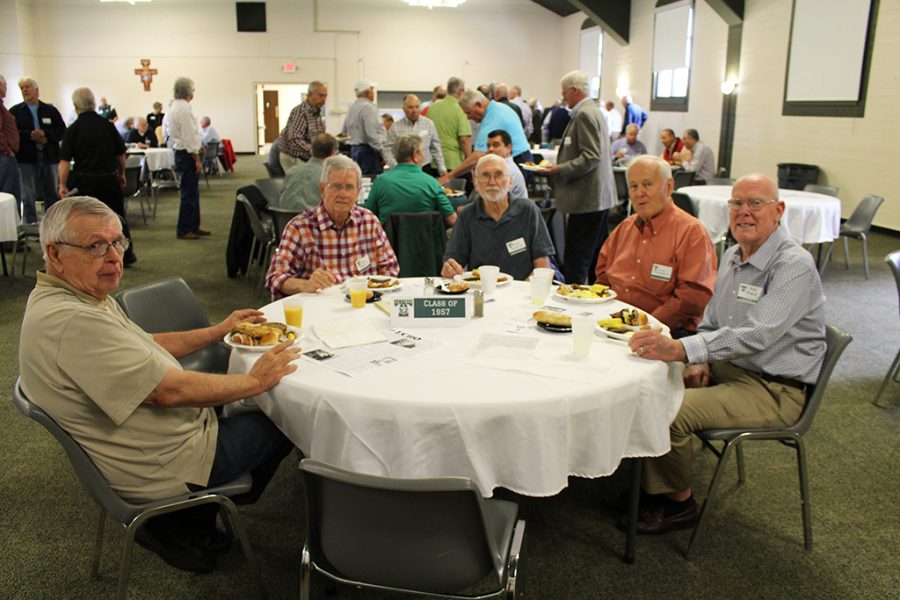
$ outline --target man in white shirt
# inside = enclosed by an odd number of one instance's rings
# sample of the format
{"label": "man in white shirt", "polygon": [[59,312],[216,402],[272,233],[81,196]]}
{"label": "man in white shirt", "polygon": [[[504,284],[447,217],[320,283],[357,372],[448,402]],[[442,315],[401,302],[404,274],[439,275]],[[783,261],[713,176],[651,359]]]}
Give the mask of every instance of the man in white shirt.
{"label": "man in white shirt", "polygon": [[421,115],[420,106],[420,100],[415,94],[410,94],[405,97],[403,106],[404,118],[394,122],[392,127],[387,131],[387,141],[385,145],[385,163],[392,167],[396,165],[397,161],[394,156],[394,148],[398,139],[404,135],[413,134],[421,137],[424,156],[422,170],[430,175],[437,177],[444,175],[447,171],[441,146],[441,142],[435,124],[429,119]]}
{"label": "man in white shirt", "polygon": [[615,140],[620,137],[623,124],[623,118],[621,113],[616,107],[614,102],[610,101],[606,101],[605,106],[604,116],[606,120],[611,140]]}
{"label": "man in white shirt", "polygon": [[193,80],[180,76],[174,83],[174,99],[164,120],[168,124],[169,146],[175,150],[175,167],[180,177],[180,206],[176,231],[178,239],[194,240],[211,233],[200,228],[199,181],[199,174],[202,170],[200,155],[202,141],[197,121],[193,114],[189,103],[193,99],[195,90]]}
{"label": "man in white shirt", "polygon": [[712,150],[705,144],[700,141],[699,134],[696,129],[686,129],[683,133],[682,140],[685,148],[680,152],[675,153],[675,164],[679,165],[684,171],[695,172],[695,181],[704,183],[715,176],[715,159]]}
{"label": "man in white shirt", "polygon": [[530,139],[533,133],[533,112],[527,101],[522,98],[522,94],[521,87],[517,85],[511,88],[508,95],[509,101],[517,106],[521,109],[525,132],[527,137]]}

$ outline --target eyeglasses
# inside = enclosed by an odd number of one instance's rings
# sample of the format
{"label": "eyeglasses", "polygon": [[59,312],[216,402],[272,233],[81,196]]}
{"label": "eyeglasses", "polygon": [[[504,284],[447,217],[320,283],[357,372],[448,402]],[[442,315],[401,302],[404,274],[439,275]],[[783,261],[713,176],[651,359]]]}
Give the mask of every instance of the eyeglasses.
{"label": "eyeglasses", "polygon": [[777,200],[769,200],[757,199],[741,200],[732,198],[728,200],[727,204],[731,210],[738,211],[746,204],[752,212],[757,212],[762,210],[766,206],[778,202]]}
{"label": "eyeglasses", "polygon": [[482,173],[477,175],[477,179],[482,182],[488,182],[493,179],[499,182],[505,180],[508,175],[499,171],[494,173]]}
{"label": "eyeglasses", "polygon": [[358,189],[356,185],[352,184],[336,184],[330,183],[326,184],[326,188],[334,192],[346,192],[351,194],[356,193]]}
{"label": "eyeglasses", "polygon": [[123,237],[110,243],[106,242],[97,242],[87,245],[81,245],[60,241],[55,243],[67,246],[78,248],[87,252],[93,257],[100,258],[108,255],[110,248],[112,248],[121,256],[130,248],[130,239]]}

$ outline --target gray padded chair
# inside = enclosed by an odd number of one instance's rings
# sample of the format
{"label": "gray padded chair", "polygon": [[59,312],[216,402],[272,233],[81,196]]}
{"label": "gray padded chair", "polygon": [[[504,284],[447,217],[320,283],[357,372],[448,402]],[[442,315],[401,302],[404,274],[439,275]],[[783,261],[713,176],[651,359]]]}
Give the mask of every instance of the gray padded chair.
{"label": "gray padded chair", "polygon": [[678,191],[681,187],[693,186],[697,172],[678,170],[673,173],[674,185],[674,189]]}
{"label": "gray padded chair", "polygon": [[304,459],[300,466],[306,490],[307,539],[302,552],[301,573],[301,600],[309,600],[312,574],[319,572],[335,582],[396,593],[458,599],[515,598],[518,563],[526,522],[517,519],[518,507],[510,501],[483,498],[473,482],[465,478],[395,479],[353,473],[310,459]]}
{"label": "gray padded chair", "polygon": [[273,250],[276,237],[273,231],[264,227],[259,215],[251,202],[242,194],[237,194],[236,202],[242,205],[254,236],[247,265],[246,276],[248,280],[255,263],[259,264],[259,259],[263,261],[259,285],[263,283],[268,266],[270,255]]}
{"label": "gray padded chair", "polygon": [[[880,406],[879,401],[890,380],[900,384],[900,349],[897,354],[880,387],[872,402],[875,406]],[[894,276],[898,293],[898,297],[900,297],[900,249],[889,254],[885,258],[885,262],[887,262]]]}
{"label": "gray padded chair", "polygon": [[694,217],[697,217],[692,200],[688,194],[677,192],[673,192],[672,197],[674,204],[688,214]]}
{"label": "gray padded chair", "polygon": [[867,236],[877,211],[885,198],[874,195],[867,195],[857,206],[847,221],[841,225],[839,237],[843,237],[845,265],[849,270],[848,238],[859,239],[862,243],[865,274],[866,279],[869,279],[869,272],[867,248]]}
{"label": "gray padded chair", "polygon": [[466,180],[463,178],[454,178],[449,181],[447,187],[455,191],[465,192],[466,186]]}
{"label": "gray padded chair", "polygon": [[[709,429],[696,432],[705,447],[713,452],[719,459],[705,499],[701,508],[699,521],[691,537],[686,553],[688,559],[695,542],[701,535],[708,522],[712,500],[722,477],[725,464],[733,448],[736,455],[739,484],[745,481],[745,473],[742,446],[742,442],[757,440],[775,440],[796,450],[805,549],[812,549],[812,537],[806,456],[803,436],[809,429],[817,412],[833,370],[844,350],[852,340],[851,336],[834,325],[826,324],[826,353],[816,384],[807,387],[807,400],[799,419],[792,425],[781,428],[749,429]],[[715,440],[723,443],[721,450],[714,445]]]}
{"label": "gray padded chair", "polygon": [[278,206],[280,202],[280,197],[285,185],[285,177],[279,177],[277,178],[271,178],[257,179],[254,183],[265,199],[267,204],[271,206]]}
{"label": "gray padded chair", "polygon": [[140,156],[129,156],[127,160],[125,172],[126,184],[123,190],[124,207],[127,215],[128,208],[130,200],[136,200],[139,204],[143,221],[145,226],[147,225],[147,218],[143,200],[141,193],[141,181],[140,181],[142,169]]}
{"label": "gray padded chair", "polygon": [[279,206],[267,206],[264,210],[271,215],[274,225],[274,238],[273,245],[276,246],[280,243],[281,237],[285,227],[300,211],[296,209],[277,207]]}
{"label": "gray padded chair", "polygon": [[[186,282],[181,277],[173,277],[123,291],[116,295],[116,299],[128,317],[148,333],[159,333],[191,330],[210,326],[210,322],[204,310]],[[178,359],[182,366],[187,370],[215,373],[227,373],[230,355],[230,348],[220,341]]]}
{"label": "gray padded chair", "polygon": [[815,184],[809,183],[811,184],[806,184],[803,191],[833,196],[834,197],[839,197],[839,188],[831,186]]}
{"label": "gray padded chair", "polygon": [[97,532],[91,563],[90,578],[98,581],[104,529],[107,516],[123,526],[125,535],[118,584],[117,598],[126,599],[130,575],[135,534],[140,526],[150,518],[203,504],[218,504],[226,527],[238,536],[261,597],[266,597],[266,592],[254,553],[238,516],[237,509],[229,497],[248,492],[252,485],[252,476],[246,474],[227,484],[144,504],[135,503],[121,498],[108,484],[81,446],[46,413],[26,397],[17,380],[14,390],[14,403],[23,414],[44,426],[60,443],[67,455],[78,479],[87,494],[100,508]]}

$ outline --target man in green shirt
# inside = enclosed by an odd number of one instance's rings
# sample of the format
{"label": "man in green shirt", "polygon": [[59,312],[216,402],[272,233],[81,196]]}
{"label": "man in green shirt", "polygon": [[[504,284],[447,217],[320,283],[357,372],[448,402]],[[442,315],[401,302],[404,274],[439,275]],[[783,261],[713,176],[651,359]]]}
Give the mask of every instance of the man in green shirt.
{"label": "man in green shirt", "polygon": [[433,121],[439,136],[447,170],[452,170],[457,166],[471,153],[472,143],[469,121],[459,105],[459,99],[465,91],[464,81],[456,77],[452,77],[448,80],[447,91],[447,96],[429,106],[428,117]]}
{"label": "man in green shirt", "polygon": [[457,215],[437,180],[425,173],[421,168],[424,156],[421,137],[415,134],[408,134],[398,137],[394,147],[394,156],[398,164],[378,177],[373,184],[364,206],[378,217],[382,225],[386,225],[390,214],[396,212],[422,212],[437,211],[441,213],[447,226],[452,226],[456,221]]}

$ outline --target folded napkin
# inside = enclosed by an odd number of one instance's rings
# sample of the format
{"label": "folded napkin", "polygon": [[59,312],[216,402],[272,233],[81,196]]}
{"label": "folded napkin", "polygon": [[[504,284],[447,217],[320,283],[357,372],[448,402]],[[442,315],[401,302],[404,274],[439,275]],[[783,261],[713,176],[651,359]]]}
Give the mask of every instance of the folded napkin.
{"label": "folded napkin", "polygon": [[343,319],[314,324],[313,329],[316,336],[332,349],[336,349],[380,342],[387,340],[386,336],[368,322],[351,319]]}

